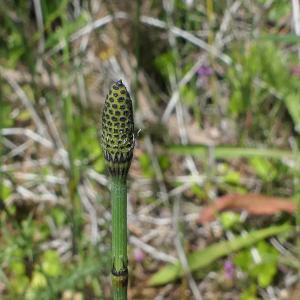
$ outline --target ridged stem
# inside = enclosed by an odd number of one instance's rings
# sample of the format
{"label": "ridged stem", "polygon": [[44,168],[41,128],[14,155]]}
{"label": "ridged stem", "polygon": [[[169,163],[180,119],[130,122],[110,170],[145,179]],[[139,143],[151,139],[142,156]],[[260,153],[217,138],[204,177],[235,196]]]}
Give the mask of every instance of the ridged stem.
{"label": "ridged stem", "polygon": [[111,181],[111,189],[112,211],[112,275],[113,297],[114,300],[127,300],[128,269],[127,248],[127,191],[126,178],[122,178],[114,176],[112,176]]}

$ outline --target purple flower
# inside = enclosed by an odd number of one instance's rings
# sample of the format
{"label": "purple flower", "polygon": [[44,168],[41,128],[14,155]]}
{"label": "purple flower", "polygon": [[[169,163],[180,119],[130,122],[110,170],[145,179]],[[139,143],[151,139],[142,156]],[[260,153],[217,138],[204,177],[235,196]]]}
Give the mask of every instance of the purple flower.
{"label": "purple flower", "polygon": [[213,73],[213,71],[211,67],[204,65],[203,65],[199,67],[196,73],[197,73],[197,74],[199,78],[206,77],[210,77]]}
{"label": "purple flower", "polygon": [[230,261],[229,259],[224,262],[224,272],[227,279],[232,280],[234,276],[235,270],[234,266],[231,260]]}
{"label": "purple flower", "polygon": [[144,252],[139,248],[135,248],[133,252],[135,260],[136,260],[136,262],[140,263],[144,260],[145,256]]}

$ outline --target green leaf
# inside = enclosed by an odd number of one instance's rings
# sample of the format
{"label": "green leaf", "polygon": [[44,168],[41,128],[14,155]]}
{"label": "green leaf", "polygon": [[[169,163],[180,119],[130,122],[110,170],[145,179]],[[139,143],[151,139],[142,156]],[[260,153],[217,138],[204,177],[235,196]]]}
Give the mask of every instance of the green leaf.
{"label": "green leaf", "polygon": [[7,185],[3,184],[0,183],[0,198],[1,196],[3,200],[6,201],[8,199],[12,192],[12,187]]}
{"label": "green leaf", "polygon": [[294,94],[289,94],[285,99],[285,103],[289,113],[293,121],[295,128],[295,129],[299,134],[300,132],[300,107],[299,103],[300,95],[299,93],[292,93]]}
{"label": "green leaf", "polygon": [[142,169],[143,173],[144,176],[150,178],[154,176],[154,171],[151,164],[151,159],[149,155],[145,154],[141,154],[139,157],[139,162]]}
{"label": "green leaf", "polygon": [[35,271],[32,276],[31,285],[31,287],[35,289],[39,288],[43,288],[47,287],[47,280],[45,276],[41,272]]}
{"label": "green leaf", "polygon": [[224,212],[220,214],[220,221],[224,229],[225,228],[227,230],[234,228],[234,226],[235,226],[240,223],[240,215],[236,213],[229,211],[228,212]]}
{"label": "green leaf", "polygon": [[250,160],[251,167],[252,166],[255,170],[256,174],[264,180],[264,181],[269,182],[270,182],[276,178],[276,169],[269,160],[267,160],[261,157],[255,157]]}
{"label": "green leaf", "polygon": [[16,275],[24,275],[26,272],[24,263],[20,261],[16,260],[14,261],[12,261],[11,266],[10,265],[13,274]]}
{"label": "green leaf", "polygon": [[289,44],[299,44],[300,42],[300,38],[298,35],[294,34],[275,35],[269,34],[271,35],[262,35],[262,36],[258,38],[264,40],[269,40],[277,42],[283,42]]}
{"label": "green leaf", "polygon": [[278,257],[279,253],[273,246],[264,241],[260,241],[256,247],[256,251],[257,251],[260,258],[260,262],[255,262],[252,255],[250,249],[244,250],[237,254],[234,260],[235,265],[239,267],[246,273],[251,277],[255,279],[260,287],[265,288],[269,286],[272,282],[277,272],[278,268],[277,266],[278,262]]}
{"label": "green leaf", "polygon": [[42,268],[45,273],[50,276],[57,276],[61,275],[63,271],[59,256],[57,252],[53,250],[47,250],[44,254],[42,260]]}
{"label": "green leaf", "polygon": [[241,296],[241,300],[259,300],[256,296],[257,290],[255,285],[251,285],[251,286],[242,292],[240,296]]}
{"label": "green leaf", "polygon": [[158,56],[155,60],[155,65],[157,69],[164,77],[168,78],[169,74],[171,74],[175,72],[174,66],[175,62],[174,63],[174,58],[171,51],[169,51]]}
{"label": "green leaf", "polygon": [[259,266],[258,265],[257,272],[258,272],[257,277],[258,283],[260,287],[265,288],[269,286],[272,282],[275,275],[276,275],[277,269],[277,265],[275,264],[263,264]]}
{"label": "green leaf", "polygon": [[229,184],[236,185],[240,185],[241,183],[241,178],[240,173],[232,170],[230,170],[226,173],[228,174],[225,174],[223,178],[224,182]]}
{"label": "green leaf", "polygon": [[[290,225],[285,224],[285,225],[269,227],[269,228],[253,231],[246,235],[241,237],[238,237],[232,240],[219,242],[205,248],[206,249],[199,250],[188,255],[188,261],[190,269],[192,272],[208,266],[216,260],[233,252],[252,245],[270,236],[279,234],[287,231],[291,229]],[[184,271],[181,265],[178,261],[177,263],[168,265],[164,267],[159,271],[152,276],[149,281],[149,285],[153,286],[166,284],[184,276]]]}

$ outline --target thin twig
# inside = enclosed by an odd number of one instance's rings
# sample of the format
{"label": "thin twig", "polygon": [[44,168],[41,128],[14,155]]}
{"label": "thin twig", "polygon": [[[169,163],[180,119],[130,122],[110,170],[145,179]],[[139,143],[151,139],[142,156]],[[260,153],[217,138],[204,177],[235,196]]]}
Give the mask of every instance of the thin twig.
{"label": "thin twig", "polygon": [[23,135],[41,144],[45,147],[52,149],[53,147],[53,146],[52,142],[31,130],[27,128],[4,128],[0,130],[0,132],[1,134],[6,136],[7,135]]}
{"label": "thin twig", "polygon": [[[293,19],[293,25],[296,35],[299,36],[300,34],[300,11],[299,0],[292,0]],[[300,58],[300,47],[298,47],[298,55]]]}
{"label": "thin twig", "polygon": [[180,231],[178,222],[180,211],[180,201],[178,197],[176,197],[174,202],[173,211],[173,227],[175,234],[175,245],[179,258],[179,260],[181,264],[185,274],[187,276],[189,285],[193,295],[196,300],[201,300],[203,299],[198,287],[192,275],[188,262],[181,240],[180,235],[179,237]]}
{"label": "thin twig", "polygon": [[98,242],[99,238],[97,220],[97,216],[95,208],[91,202],[90,201],[88,196],[87,196],[85,184],[78,186],[78,192],[82,203],[84,207],[88,213],[90,220],[91,224],[90,225],[90,235],[91,243],[95,245]]}
{"label": "thin twig", "polygon": [[[188,41],[200,48],[205,50],[209,52],[213,56],[217,57],[227,64],[231,64],[232,61],[230,57],[222,53],[202,40],[189,32],[175,26],[172,26],[171,31],[175,36],[183,38]],[[114,15],[108,15],[100,19],[95,20],[79,30],[70,36],[69,42],[73,42],[83,36],[89,34],[96,29],[104,26],[116,19],[130,19],[127,13],[121,11],[114,13]],[[140,22],[144,23],[144,24],[162,29],[168,29],[168,25],[165,22],[153,17],[147,16],[140,16]],[[66,41],[61,41],[61,42],[45,54],[45,58],[48,58],[62,49],[66,46]]]}
{"label": "thin twig", "polygon": [[35,122],[37,129],[37,131],[41,133],[44,137],[49,139],[49,135],[41,119],[35,110],[34,107],[31,102],[28,98],[26,94],[17,82],[12,78],[7,76],[5,70],[1,65],[0,68],[0,74],[9,84],[13,89],[23,104],[31,115],[34,122]]}
{"label": "thin twig", "polygon": [[40,54],[44,52],[45,46],[44,31],[44,27],[42,10],[40,0],[33,0],[35,14],[36,16],[37,25],[40,36],[38,50]]}
{"label": "thin twig", "polygon": [[136,237],[131,235],[129,238],[129,242],[137,247],[138,247],[150,255],[155,259],[160,260],[166,262],[172,263],[176,263],[178,260],[174,257],[170,255],[157,250],[157,249],[142,241]]}

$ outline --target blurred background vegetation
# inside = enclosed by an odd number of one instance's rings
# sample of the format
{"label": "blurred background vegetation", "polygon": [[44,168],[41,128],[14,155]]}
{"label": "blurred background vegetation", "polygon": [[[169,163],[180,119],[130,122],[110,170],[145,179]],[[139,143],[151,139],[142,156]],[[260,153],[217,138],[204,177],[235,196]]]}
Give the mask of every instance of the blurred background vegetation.
{"label": "blurred background vegetation", "polygon": [[0,299],[74,299],[111,299],[110,272],[110,213],[109,190],[98,135],[101,109],[107,92],[113,80],[122,79],[130,90],[134,102],[137,143],[129,181],[129,299],[151,299],[243,299],[300,299],[300,262],[299,215],[296,208],[300,200],[300,97],[300,14],[298,1],[252,0],[164,0],[160,1],[42,0],[3,0],[0,11],[0,219]]}

